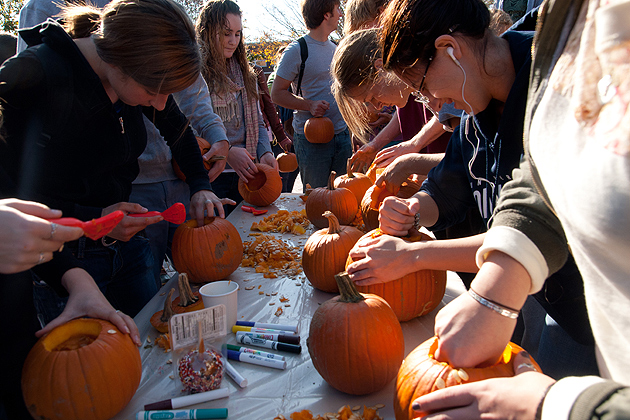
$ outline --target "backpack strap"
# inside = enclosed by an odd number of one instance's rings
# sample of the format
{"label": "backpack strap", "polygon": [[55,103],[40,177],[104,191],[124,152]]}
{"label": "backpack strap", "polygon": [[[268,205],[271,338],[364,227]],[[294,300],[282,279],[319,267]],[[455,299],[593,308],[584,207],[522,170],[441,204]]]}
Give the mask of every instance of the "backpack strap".
{"label": "backpack strap", "polygon": [[306,61],[308,57],[308,49],[306,41],[304,37],[301,37],[297,40],[300,46],[301,58],[301,62],[296,91],[296,95],[302,96],[301,87],[302,80],[304,72],[305,66]]}

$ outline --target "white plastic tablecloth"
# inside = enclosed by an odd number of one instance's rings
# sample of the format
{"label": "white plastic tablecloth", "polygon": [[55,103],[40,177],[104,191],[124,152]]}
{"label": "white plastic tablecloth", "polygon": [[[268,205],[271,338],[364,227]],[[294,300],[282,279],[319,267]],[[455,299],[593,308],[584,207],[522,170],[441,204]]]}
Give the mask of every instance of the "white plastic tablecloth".
{"label": "white plastic tablecloth", "polygon": [[[281,413],[288,419],[291,412],[308,409],[316,415],[336,411],[344,405],[357,406],[374,406],[380,403],[386,405],[378,411],[384,419],[394,419],[393,402],[395,379],[381,391],[366,396],[353,396],[338,391],[327,384],[313,367],[306,344],[311,318],[319,305],[336,295],[315,290],[302,273],[297,278],[281,277],[269,279],[249,268],[240,267],[228,278],[239,283],[237,320],[297,325],[301,339],[302,354],[278,352],[286,357],[287,363],[286,371],[234,361],[230,361],[237,371],[248,380],[247,388],[241,388],[225,375],[221,387],[229,387],[230,397],[195,405],[185,408],[228,408],[229,419],[250,420],[271,420]],[[152,314],[162,309],[167,292],[171,287],[178,288],[175,275],[143,309],[135,318],[143,344],[140,349],[143,371],[139,388],[127,407],[113,418],[119,420],[131,420],[147,404],[183,395],[181,384],[174,370],[174,363],[168,363],[174,356],[152,343],[159,334],[150,324],[149,320]],[[465,290],[457,275],[449,272],[446,293],[442,303],[436,310],[424,316],[401,324],[405,340],[405,355],[433,335],[434,317],[438,310]],[[291,211],[304,209],[304,204],[297,194],[283,194],[274,204],[268,207],[268,213],[262,216],[255,216],[238,208],[233,211],[228,218],[240,232],[243,241],[252,241],[251,223],[282,209]],[[312,225],[305,235],[272,234],[295,246],[303,246],[314,229]],[[207,344],[220,348],[225,343],[236,344],[235,334],[231,333],[224,338]],[[285,307],[280,301],[281,296],[288,298],[290,307]],[[275,312],[280,305],[283,309],[283,314],[276,317]],[[251,290],[245,290],[249,286],[256,286]]]}

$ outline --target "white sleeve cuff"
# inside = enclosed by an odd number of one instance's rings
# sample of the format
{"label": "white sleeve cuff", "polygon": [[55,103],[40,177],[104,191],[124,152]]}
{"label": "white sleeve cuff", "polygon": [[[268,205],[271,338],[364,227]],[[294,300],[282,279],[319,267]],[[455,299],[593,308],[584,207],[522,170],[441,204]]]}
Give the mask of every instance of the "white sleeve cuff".
{"label": "white sleeve cuff", "polygon": [[549,273],[548,267],[545,259],[540,251],[526,235],[514,228],[505,226],[492,227],[487,233],[483,243],[476,253],[476,262],[478,267],[481,267],[487,256],[492,251],[500,251],[510,256],[520,263],[528,272],[532,281],[528,294],[533,294],[540,290]]}
{"label": "white sleeve cuff", "polygon": [[543,402],[542,415],[540,420],[568,420],[575,401],[582,392],[594,384],[605,381],[602,378],[594,376],[587,376],[585,377],[567,377],[555,383],[549,390]]}

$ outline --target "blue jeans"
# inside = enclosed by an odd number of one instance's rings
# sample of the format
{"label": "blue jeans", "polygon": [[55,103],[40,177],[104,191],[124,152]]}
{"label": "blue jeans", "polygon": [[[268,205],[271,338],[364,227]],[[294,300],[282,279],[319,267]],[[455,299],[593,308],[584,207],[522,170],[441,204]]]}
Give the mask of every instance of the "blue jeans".
{"label": "blue jeans", "polygon": [[347,161],[352,155],[352,146],[349,132],[347,129],[335,135],[329,143],[321,144],[314,144],[307,141],[303,134],[294,133],[294,146],[298,161],[300,175],[303,185],[303,191],[305,191],[307,182],[312,188],[323,187],[327,185],[331,171],[335,171],[337,176],[346,174]]}
{"label": "blue jeans", "polygon": [[[183,181],[177,179],[166,181],[143,184],[133,184],[129,202],[135,203],[139,203],[150,211],[163,211],[175,203],[180,202],[188,209],[190,202],[190,191],[188,185]],[[172,259],[171,252],[172,239],[175,231],[178,225],[165,221],[146,226],[145,233],[149,241],[155,264],[153,266],[153,272],[158,290],[161,286],[160,274],[165,255]]]}
{"label": "blue jeans", "polygon": [[[158,291],[153,274],[153,257],[148,239],[137,234],[128,242],[119,241],[109,247],[102,246],[99,241],[91,241],[84,237],[67,245],[75,257],[81,261],[86,270],[94,279],[96,283],[113,307],[120,310],[133,318]],[[33,296],[36,310],[46,324],[61,314],[67,301],[67,297],[62,298],[41,279],[34,282]]]}
{"label": "blue jeans", "polygon": [[[213,191],[218,198],[229,198],[236,202],[237,206],[243,199],[238,190],[238,186],[239,176],[234,172],[224,172],[217,177],[211,184]],[[234,205],[229,205],[223,205],[226,217],[237,207]]]}

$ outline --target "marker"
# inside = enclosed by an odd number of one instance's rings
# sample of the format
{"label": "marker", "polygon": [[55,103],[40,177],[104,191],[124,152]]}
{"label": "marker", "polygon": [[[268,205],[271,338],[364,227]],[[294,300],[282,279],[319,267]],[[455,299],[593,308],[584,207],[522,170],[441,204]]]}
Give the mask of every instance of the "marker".
{"label": "marker", "polygon": [[145,411],[162,410],[172,410],[195,404],[201,403],[217,399],[224,398],[229,396],[229,388],[220,388],[218,389],[209,391],[180,397],[173,398],[145,405],[144,408]]}
{"label": "marker", "polygon": [[228,361],[224,359],[224,365],[226,368],[226,373],[242,388],[248,387],[247,386],[248,382],[246,378],[242,377],[236,370]]}
{"label": "marker", "polygon": [[219,408],[217,409],[203,409],[181,410],[170,410],[148,411],[141,411],[136,414],[136,420],[172,419],[197,419],[201,420],[218,419],[228,419],[228,408]]}
{"label": "marker", "polygon": [[279,342],[284,343],[298,345],[300,344],[300,337],[295,335],[277,334],[272,334],[256,333],[240,331],[236,333],[237,342],[240,338],[238,337],[247,336],[254,338],[260,338]]}
{"label": "marker", "polygon": [[241,321],[237,321],[235,325],[241,326],[261,328],[274,329],[287,331],[291,331],[297,334],[298,330],[297,326],[284,325],[278,324],[274,324],[255,322]]}
{"label": "marker", "polygon": [[237,337],[237,342],[243,344],[247,344],[270,349],[290,352],[295,353],[301,353],[301,345],[295,345],[282,343],[275,341],[257,338],[246,336]]}
{"label": "marker", "polygon": [[249,332],[256,333],[273,334],[296,335],[296,333],[284,330],[272,329],[260,328],[252,327],[238,326],[236,325],[232,327],[232,333],[236,333],[239,331]]}
{"label": "marker", "polygon": [[229,344],[227,344],[227,349],[241,352],[253,354],[264,357],[271,358],[269,359],[285,360],[285,357],[281,355],[258,350],[251,349],[246,347]]}
{"label": "marker", "polygon": [[231,350],[227,350],[228,355],[228,359],[249,363],[257,365],[279,369],[286,369],[286,361],[282,361],[273,359],[270,359],[248,353],[244,353]]}

